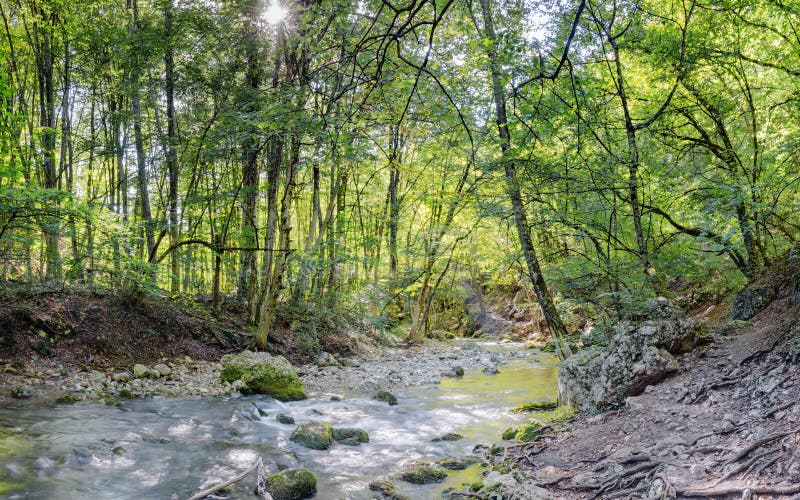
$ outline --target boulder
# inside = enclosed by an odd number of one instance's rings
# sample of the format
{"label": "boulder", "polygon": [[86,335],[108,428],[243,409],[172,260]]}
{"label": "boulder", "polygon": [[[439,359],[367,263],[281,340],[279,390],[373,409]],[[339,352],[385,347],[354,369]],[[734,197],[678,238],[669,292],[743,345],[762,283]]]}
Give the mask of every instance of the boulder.
{"label": "boulder", "polygon": [[463,470],[482,461],[480,458],[475,456],[463,456],[461,457],[455,457],[440,459],[437,463],[445,469],[452,470]]}
{"label": "boulder", "polygon": [[121,371],[123,372],[118,372],[113,374],[111,379],[115,382],[120,383],[125,383],[129,382],[132,378],[131,374],[130,373],[126,371]]}
{"label": "boulder", "polygon": [[142,364],[136,363],[133,368],[133,374],[136,379],[146,378],[150,376],[150,371],[148,367]]}
{"label": "boulder", "polygon": [[424,461],[416,461],[409,464],[406,468],[400,475],[401,480],[414,484],[425,484],[441,482],[447,477],[447,473],[437,464]]}
{"label": "boulder", "polygon": [[386,402],[390,405],[398,405],[398,400],[394,395],[387,391],[380,391],[372,397],[377,400]]}
{"label": "boulder", "polygon": [[16,399],[28,399],[33,397],[37,394],[34,388],[30,386],[16,386],[11,391],[11,396]]}
{"label": "boulder", "polygon": [[245,351],[240,354],[233,354],[224,356],[221,361],[223,368],[221,372],[222,381],[232,383],[240,379],[244,386],[242,391],[257,394],[263,394],[271,396],[281,401],[294,401],[306,398],[306,393],[300,380],[291,364],[283,356],[270,356],[268,353]]}
{"label": "boulder", "polygon": [[369,435],[365,430],[357,428],[338,428],[333,430],[333,439],[337,442],[346,445],[353,446],[357,446],[363,443],[369,443]]}
{"label": "boulder", "polygon": [[688,318],[668,299],[660,297],[646,301],[643,316],[625,319],[617,325],[614,336],[607,348],[594,348],[578,352],[564,361],[559,370],[559,401],[565,404],[574,404],[586,410],[594,409],[604,410],[620,406],[626,397],[638,395],[648,386],[657,382],[667,375],[678,370],[678,364],[672,354],[686,352],[707,340],[703,331],[693,318]]}
{"label": "boulder", "polygon": [[463,439],[463,435],[455,433],[446,433],[441,436],[432,439],[432,442],[453,441],[455,441]]}
{"label": "boulder", "polygon": [[317,357],[317,365],[321,367],[334,366],[340,366],[341,364],[331,353],[324,351]]}
{"label": "boulder", "polygon": [[171,374],[171,369],[166,364],[160,363],[161,364],[156,364],[153,368],[154,370],[158,372],[160,376],[164,376],[165,377]]}
{"label": "boulder", "polygon": [[333,429],[330,424],[323,422],[314,421],[299,425],[290,436],[290,440],[300,445],[310,449],[319,450],[326,450],[331,447],[333,440]]}
{"label": "boulder", "polygon": [[295,419],[292,417],[283,413],[280,413],[276,415],[276,421],[282,424],[289,425],[291,425],[295,424]]}
{"label": "boulder", "polygon": [[316,494],[317,488],[317,478],[314,473],[306,469],[287,469],[267,477],[265,488],[272,496],[276,500],[299,500],[312,497]]}
{"label": "boulder", "polygon": [[740,292],[734,297],[732,307],[732,316],[733,320],[749,320],[762,310],[772,301],[777,292],[776,286],[764,286],[766,287],[748,288]]}

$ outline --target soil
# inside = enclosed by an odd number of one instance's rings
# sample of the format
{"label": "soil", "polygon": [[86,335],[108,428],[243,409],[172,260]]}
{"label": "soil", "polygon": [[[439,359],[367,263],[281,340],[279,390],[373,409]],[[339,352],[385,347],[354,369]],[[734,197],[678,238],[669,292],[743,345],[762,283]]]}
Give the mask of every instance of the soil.
{"label": "soil", "polygon": [[800,382],[797,365],[800,349],[800,301],[796,300],[794,287],[783,282],[779,296],[767,308],[748,322],[713,323],[727,316],[724,306],[701,307],[696,316],[709,322],[714,340],[712,344],[683,356],[678,375],[647,388],[643,394],[628,398],[623,408],[602,414],[580,416],[556,432],[547,434],[528,444],[506,443],[505,465],[511,468],[518,483],[507,490],[513,498],[542,498],[521,493],[535,490],[534,486],[545,488],[557,499],[603,498],[800,498]]}

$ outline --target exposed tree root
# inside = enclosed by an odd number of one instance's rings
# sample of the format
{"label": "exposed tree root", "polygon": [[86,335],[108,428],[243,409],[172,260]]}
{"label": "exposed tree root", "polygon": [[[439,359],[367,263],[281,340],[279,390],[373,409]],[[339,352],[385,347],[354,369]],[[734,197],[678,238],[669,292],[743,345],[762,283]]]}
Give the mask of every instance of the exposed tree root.
{"label": "exposed tree root", "polygon": [[789,431],[771,434],[754,442],[738,451],[735,455],[726,461],[723,465],[727,465],[735,462],[746,456],[751,452],[768,443],[781,438],[800,432],[800,426]]}
{"label": "exposed tree root", "polygon": [[709,489],[689,489],[677,491],[678,495],[689,497],[696,497],[709,498],[733,495],[740,495],[746,490],[750,490],[753,494],[768,495],[787,495],[800,493],[800,483],[795,485],[773,486],[744,486],[728,487]]}

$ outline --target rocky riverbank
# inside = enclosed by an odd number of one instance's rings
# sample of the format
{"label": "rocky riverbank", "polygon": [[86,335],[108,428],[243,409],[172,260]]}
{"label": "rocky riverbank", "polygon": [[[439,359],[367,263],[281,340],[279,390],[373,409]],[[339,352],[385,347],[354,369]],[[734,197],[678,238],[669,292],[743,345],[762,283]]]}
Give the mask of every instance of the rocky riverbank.
{"label": "rocky riverbank", "polygon": [[[158,364],[94,369],[32,357],[24,362],[4,363],[0,380],[0,397],[39,398],[65,403],[81,401],[108,402],[114,403],[131,397],[185,397],[190,398],[235,395],[243,386],[237,381],[224,383],[220,375],[223,368],[222,363],[196,360],[186,356],[179,358],[162,358]],[[356,357],[337,359],[331,354],[322,355],[317,363],[298,366],[297,371],[309,395],[349,393],[435,385],[445,376],[456,376],[459,370],[493,372],[508,359],[521,355],[512,351],[491,352],[484,346],[473,341],[456,340],[449,342],[431,342],[415,347],[394,347]]]}

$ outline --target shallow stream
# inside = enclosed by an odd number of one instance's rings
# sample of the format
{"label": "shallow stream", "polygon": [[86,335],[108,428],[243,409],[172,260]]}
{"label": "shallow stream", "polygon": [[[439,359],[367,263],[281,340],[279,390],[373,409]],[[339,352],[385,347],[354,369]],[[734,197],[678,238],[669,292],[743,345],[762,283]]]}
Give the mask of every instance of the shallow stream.
{"label": "shallow stream", "polygon": [[[508,411],[511,407],[529,401],[554,400],[556,391],[556,357],[543,354],[529,354],[500,366],[500,374],[467,373],[463,378],[444,378],[437,387],[394,391],[400,402],[395,407],[370,399],[371,394],[343,392],[341,401],[332,401],[329,395],[319,395],[300,402],[282,403],[263,397],[191,399],[147,399],[126,401],[122,407],[91,404],[55,405],[32,401],[7,400],[0,403],[0,497],[79,499],[150,499],[187,498],[195,491],[234,476],[261,456],[270,472],[287,467],[305,467],[318,474],[318,499],[372,498],[367,486],[372,479],[392,476],[411,460],[471,455],[474,445],[497,440],[504,429],[529,417]],[[356,447],[337,445],[326,451],[307,450],[288,440],[295,426],[279,424],[274,418],[278,412],[293,416],[298,424],[312,420],[328,421],[335,427],[359,427],[370,434],[370,442]],[[398,492],[415,499],[436,498],[447,488],[475,480],[475,469],[451,473],[446,483],[418,486],[394,480]],[[233,498],[250,498],[254,480],[248,477],[230,491]],[[464,440],[448,442],[430,441],[450,431],[464,435]],[[484,347],[493,350],[525,347],[493,345]]]}

